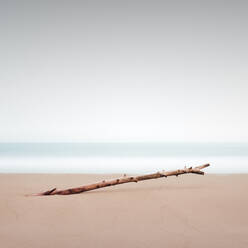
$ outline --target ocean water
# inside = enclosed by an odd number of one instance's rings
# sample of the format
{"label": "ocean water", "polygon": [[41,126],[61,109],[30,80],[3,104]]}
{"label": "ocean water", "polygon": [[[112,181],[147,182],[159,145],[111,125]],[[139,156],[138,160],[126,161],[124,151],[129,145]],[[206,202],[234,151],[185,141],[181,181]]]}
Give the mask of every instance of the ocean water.
{"label": "ocean water", "polygon": [[248,173],[248,144],[228,143],[132,143],[0,143],[0,173],[136,173],[148,173],[160,170],[167,170],[183,168],[185,166],[194,166],[207,163],[212,165],[204,170],[209,173]]}

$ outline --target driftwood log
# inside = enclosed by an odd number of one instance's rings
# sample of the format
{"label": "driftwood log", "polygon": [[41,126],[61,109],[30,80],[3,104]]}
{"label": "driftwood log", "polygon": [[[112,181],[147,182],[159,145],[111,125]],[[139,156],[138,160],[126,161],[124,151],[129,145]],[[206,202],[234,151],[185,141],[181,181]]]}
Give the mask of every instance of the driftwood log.
{"label": "driftwood log", "polygon": [[164,171],[151,174],[144,175],[138,176],[124,176],[120,178],[116,179],[108,180],[86,185],[80,187],[67,189],[63,190],[58,190],[55,188],[51,189],[51,190],[36,194],[33,194],[33,196],[41,196],[60,195],[64,195],[77,194],[105,187],[117,185],[126,183],[143,181],[144,180],[155,179],[163,177],[172,176],[176,176],[189,173],[204,175],[204,172],[200,170],[207,167],[211,164],[205,164],[200,166],[199,166],[192,168],[192,167],[171,171]]}

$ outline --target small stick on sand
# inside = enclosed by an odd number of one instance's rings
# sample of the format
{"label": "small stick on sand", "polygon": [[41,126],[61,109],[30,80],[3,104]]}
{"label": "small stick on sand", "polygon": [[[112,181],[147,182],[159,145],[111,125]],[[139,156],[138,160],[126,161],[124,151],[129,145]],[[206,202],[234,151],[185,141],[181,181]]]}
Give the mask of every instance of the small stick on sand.
{"label": "small stick on sand", "polygon": [[130,176],[132,177],[125,176],[121,178],[109,180],[104,180],[100,182],[82,186],[81,187],[73,188],[62,190],[58,190],[55,188],[51,189],[51,190],[36,194],[33,194],[33,196],[38,196],[59,195],[64,195],[77,194],[105,187],[132,182],[137,182],[145,180],[161,178],[162,177],[172,176],[176,176],[189,173],[204,175],[204,172],[200,170],[207,167],[211,164],[206,164],[199,166],[192,168],[193,167],[181,169],[180,170],[168,171],[169,172],[164,171],[146,175],[136,176]]}

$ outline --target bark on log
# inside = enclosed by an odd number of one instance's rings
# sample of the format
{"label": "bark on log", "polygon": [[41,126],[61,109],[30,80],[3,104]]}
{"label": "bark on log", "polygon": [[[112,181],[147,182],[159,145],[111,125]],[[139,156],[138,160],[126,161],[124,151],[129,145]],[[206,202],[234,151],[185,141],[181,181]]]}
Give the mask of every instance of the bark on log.
{"label": "bark on log", "polygon": [[103,181],[91,184],[85,185],[80,187],[67,189],[63,190],[58,190],[55,188],[51,189],[51,190],[36,194],[33,194],[33,196],[39,196],[60,195],[64,195],[77,194],[105,187],[132,182],[137,182],[145,180],[161,178],[162,177],[172,176],[176,176],[189,173],[204,175],[204,172],[200,170],[207,167],[211,164],[206,164],[199,166],[192,168],[192,167],[171,171],[164,171],[151,174],[144,175],[138,176],[125,176],[121,178]]}

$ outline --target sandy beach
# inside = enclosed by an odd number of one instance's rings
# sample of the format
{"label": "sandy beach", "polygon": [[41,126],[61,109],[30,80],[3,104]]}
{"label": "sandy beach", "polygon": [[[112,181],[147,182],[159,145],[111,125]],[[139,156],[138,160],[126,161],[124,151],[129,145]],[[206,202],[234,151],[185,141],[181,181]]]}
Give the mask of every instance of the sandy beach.
{"label": "sandy beach", "polygon": [[26,194],[41,192],[54,187],[62,188],[74,187],[104,179],[114,178],[120,175],[40,174],[0,174],[1,203],[0,208],[0,235],[1,247],[9,248],[42,247],[85,247],[89,248],[112,247],[203,247],[248,247],[248,195],[246,191],[248,187],[248,175],[208,175],[203,176],[193,175],[184,175],[177,178],[173,177],[115,186],[84,193],[79,195],[59,196],[27,197]]}

